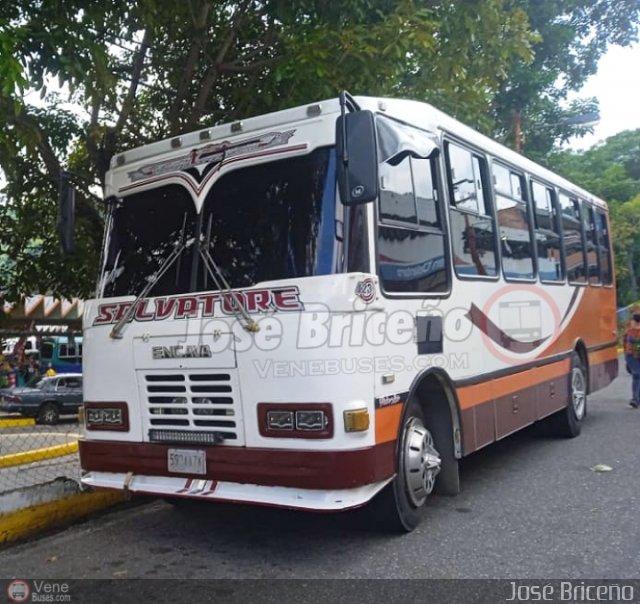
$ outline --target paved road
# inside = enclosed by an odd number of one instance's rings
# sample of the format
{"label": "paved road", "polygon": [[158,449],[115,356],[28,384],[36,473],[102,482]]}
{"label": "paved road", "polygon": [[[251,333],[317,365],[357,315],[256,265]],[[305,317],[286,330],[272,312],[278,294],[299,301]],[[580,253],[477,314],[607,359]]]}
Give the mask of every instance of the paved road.
{"label": "paved road", "polygon": [[[400,537],[380,534],[370,529],[362,512],[322,516],[251,507],[209,506],[180,510],[157,500],[142,506],[116,511],[50,536],[2,551],[1,573],[8,577],[92,578],[559,578],[640,578],[640,474],[638,467],[640,448],[640,412],[627,408],[629,381],[626,374],[607,389],[591,397],[582,436],[573,440],[555,440],[528,430],[471,456],[463,464],[463,492],[456,498],[433,498],[425,511],[424,523],[412,534]],[[614,470],[600,474],[589,469],[597,464],[609,464]]]}

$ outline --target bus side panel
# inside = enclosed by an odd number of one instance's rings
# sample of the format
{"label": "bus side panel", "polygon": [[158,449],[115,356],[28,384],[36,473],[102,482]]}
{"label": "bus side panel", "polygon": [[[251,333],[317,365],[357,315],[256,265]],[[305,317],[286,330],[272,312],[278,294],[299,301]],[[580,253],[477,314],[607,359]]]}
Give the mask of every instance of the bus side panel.
{"label": "bus side panel", "polygon": [[570,359],[568,357],[557,362],[538,367],[533,367],[510,375],[492,379],[488,375],[482,383],[458,387],[457,394],[460,401],[463,438],[463,451],[466,455],[508,435],[567,406],[570,399]]}
{"label": "bus side panel", "polygon": [[589,351],[589,391],[593,392],[605,387],[613,381],[619,374],[617,343],[615,346],[599,350]]}

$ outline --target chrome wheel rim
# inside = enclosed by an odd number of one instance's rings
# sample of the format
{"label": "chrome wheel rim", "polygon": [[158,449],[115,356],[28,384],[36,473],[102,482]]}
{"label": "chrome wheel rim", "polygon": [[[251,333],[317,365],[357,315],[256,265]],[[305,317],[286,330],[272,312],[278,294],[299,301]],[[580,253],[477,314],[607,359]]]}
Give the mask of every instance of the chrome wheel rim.
{"label": "chrome wheel rim", "polygon": [[576,418],[580,420],[583,418],[586,404],[586,384],[584,374],[581,368],[575,367],[572,371],[571,383],[572,393],[572,404]]}
{"label": "chrome wheel rim", "polygon": [[406,423],[403,453],[403,466],[408,497],[415,507],[421,506],[434,488],[436,477],[441,468],[441,458],[434,445],[433,438],[429,431],[418,418],[413,417]]}

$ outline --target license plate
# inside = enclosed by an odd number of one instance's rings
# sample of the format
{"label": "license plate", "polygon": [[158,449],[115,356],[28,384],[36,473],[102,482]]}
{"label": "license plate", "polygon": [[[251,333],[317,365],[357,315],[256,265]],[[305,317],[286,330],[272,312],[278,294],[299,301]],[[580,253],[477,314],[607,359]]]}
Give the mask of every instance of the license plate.
{"label": "license plate", "polygon": [[206,474],[206,458],[205,451],[200,450],[168,449],[168,471],[176,473],[184,473],[200,475]]}

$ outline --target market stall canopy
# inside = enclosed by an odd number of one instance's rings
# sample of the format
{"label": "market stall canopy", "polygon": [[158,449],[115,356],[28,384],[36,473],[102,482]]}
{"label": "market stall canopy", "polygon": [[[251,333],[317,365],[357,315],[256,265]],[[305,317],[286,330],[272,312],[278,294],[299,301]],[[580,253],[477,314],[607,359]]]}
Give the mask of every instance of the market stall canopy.
{"label": "market stall canopy", "polygon": [[82,328],[82,317],[84,306],[84,302],[76,297],[70,300],[55,298],[51,296],[36,295],[25,297],[22,301],[12,304],[5,304],[0,311],[0,337],[27,335],[38,335],[80,332]]}

